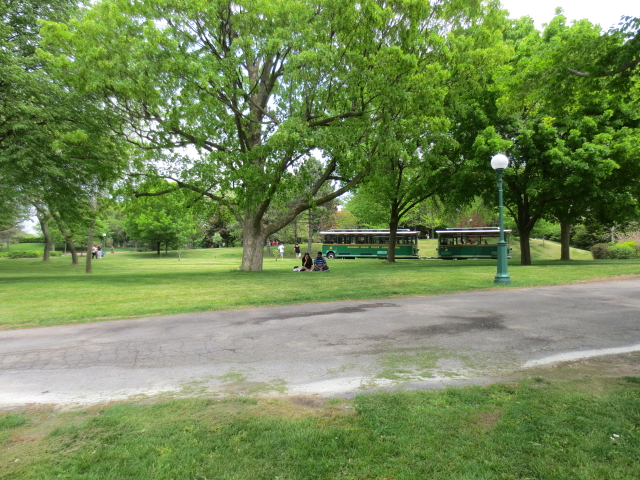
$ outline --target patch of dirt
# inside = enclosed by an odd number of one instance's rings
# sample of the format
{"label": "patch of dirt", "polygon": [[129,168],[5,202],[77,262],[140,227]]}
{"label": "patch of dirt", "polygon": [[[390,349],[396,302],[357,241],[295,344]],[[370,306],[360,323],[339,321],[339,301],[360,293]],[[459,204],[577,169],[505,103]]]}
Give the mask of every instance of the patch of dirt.
{"label": "patch of dirt", "polygon": [[636,377],[640,377],[640,352],[634,352],[632,353],[595,357],[565,362],[532,368],[516,372],[516,376],[521,378],[532,377],[542,377],[548,380],[559,381],[567,381],[574,380],[586,377],[621,377],[625,376]]}
{"label": "patch of dirt", "polygon": [[494,428],[501,418],[504,412],[500,411],[493,411],[491,412],[482,412],[477,415],[474,420],[476,424],[483,430],[490,430]]}
{"label": "patch of dirt", "polygon": [[302,407],[314,410],[325,408],[327,405],[326,399],[318,396],[305,396],[302,395],[298,396],[287,397],[289,401],[294,404]]}

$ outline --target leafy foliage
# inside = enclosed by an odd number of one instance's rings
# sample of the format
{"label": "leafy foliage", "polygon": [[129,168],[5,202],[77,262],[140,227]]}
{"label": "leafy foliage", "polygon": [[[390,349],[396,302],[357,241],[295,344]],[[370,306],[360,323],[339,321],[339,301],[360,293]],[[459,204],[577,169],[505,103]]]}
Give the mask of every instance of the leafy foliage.
{"label": "leafy foliage", "polygon": [[[291,222],[299,213],[332,200],[355,185],[366,172],[372,127],[382,121],[381,104],[438,96],[447,71],[435,65],[438,55],[446,56],[445,34],[472,24],[483,13],[480,1],[424,2],[326,1],[227,1],[197,2],[106,0],[95,4],[69,25],[47,23],[48,46],[59,50],[52,60],[67,76],[67,81],[84,92],[102,97],[106,108],[125,122],[119,133],[150,154],[145,160],[165,160],[167,168],[158,169],[147,165],[145,173],[173,179],[169,190],[188,189],[221,203],[232,211],[243,231],[243,269],[261,270],[264,240]],[[313,163],[314,154],[323,157],[322,175],[314,178]],[[424,76],[419,83],[412,81],[417,72]],[[334,186],[329,194],[322,191],[324,185]],[[407,89],[408,83],[417,87],[416,92]]]}
{"label": "leafy foliage", "polygon": [[607,250],[607,258],[616,259],[629,259],[637,257],[637,247],[635,243],[632,245],[624,244],[620,244],[609,246]]}
{"label": "leafy foliage", "polygon": [[489,167],[489,159],[495,152],[505,152],[512,162],[504,173],[506,207],[516,223],[519,232],[523,264],[530,264],[528,240],[537,222],[544,218],[570,224],[587,217],[616,222],[636,214],[640,142],[637,134],[639,125],[633,98],[612,93],[608,87],[608,79],[594,79],[589,89],[583,88],[580,78],[566,74],[567,53],[599,37],[599,29],[584,20],[567,27],[564,16],[559,15],[552,20],[543,32],[535,31],[531,20],[521,19],[505,30],[505,40],[514,48],[511,58],[494,76],[494,85],[479,98],[483,101],[473,115],[478,135],[472,135],[473,143],[465,154],[469,160],[458,175],[459,190],[474,192],[466,187],[474,179],[488,201],[495,197],[494,174]]}
{"label": "leafy foliage", "polygon": [[[183,246],[187,240],[195,233],[194,220],[190,210],[186,207],[189,202],[189,197],[194,197],[188,193],[179,191],[169,195],[144,197],[136,199],[128,204],[126,208],[126,217],[125,228],[128,236],[133,239],[147,242],[157,247],[157,253],[160,254],[160,246],[163,242],[167,251],[169,247],[175,248]],[[148,182],[155,185],[150,190],[166,188],[167,182]]]}

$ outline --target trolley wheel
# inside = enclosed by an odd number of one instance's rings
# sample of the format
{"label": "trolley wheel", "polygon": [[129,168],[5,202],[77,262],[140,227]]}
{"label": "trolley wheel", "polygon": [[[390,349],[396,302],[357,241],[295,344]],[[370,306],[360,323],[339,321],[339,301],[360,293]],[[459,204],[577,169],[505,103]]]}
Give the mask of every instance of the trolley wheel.
{"label": "trolley wheel", "polygon": [[327,258],[331,259],[335,258],[335,253],[332,251],[331,251],[326,254]]}

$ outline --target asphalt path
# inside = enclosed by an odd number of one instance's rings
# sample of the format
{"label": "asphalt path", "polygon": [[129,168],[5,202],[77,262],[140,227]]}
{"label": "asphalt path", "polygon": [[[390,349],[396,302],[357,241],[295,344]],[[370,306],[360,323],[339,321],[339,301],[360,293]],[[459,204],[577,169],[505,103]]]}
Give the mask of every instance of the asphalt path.
{"label": "asphalt path", "polygon": [[451,295],[384,300],[354,301],[221,311],[0,332],[0,408],[36,404],[84,405],[131,398],[237,394],[244,395],[286,395],[317,394],[329,396],[351,395],[372,389],[413,388],[436,388],[451,384],[484,383],[529,366],[599,355],[640,350],[640,279],[553,287],[505,289]]}

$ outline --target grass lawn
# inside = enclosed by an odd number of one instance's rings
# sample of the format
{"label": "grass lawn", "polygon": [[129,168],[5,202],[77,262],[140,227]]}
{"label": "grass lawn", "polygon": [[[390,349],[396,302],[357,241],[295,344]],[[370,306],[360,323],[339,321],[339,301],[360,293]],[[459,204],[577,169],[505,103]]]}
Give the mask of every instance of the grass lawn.
{"label": "grass lawn", "polygon": [[169,401],[148,405],[121,404],[85,410],[64,412],[48,410],[0,414],[0,479],[217,479],[270,479],[384,479],[405,480],[428,479],[568,479],[591,480],[640,478],[640,377],[603,378],[586,377],[578,380],[559,382],[537,378],[485,387],[450,388],[438,391],[404,392],[357,396],[354,400],[309,398],[261,399],[243,398]]}
{"label": "grass lawn", "polygon": [[[328,301],[370,299],[443,294],[494,288],[493,279],[496,272],[495,260],[452,261],[430,260],[400,260],[391,265],[376,259],[330,260],[331,272],[291,272],[298,263],[288,247],[285,261],[276,261],[274,256],[265,259],[263,272],[247,272],[239,271],[242,253],[240,248],[190,250],[175,252],[159,256],[151,252],[119,252],[114,255],[107,253],[103,259],[93,262],[93,275],[84,274],[84,256],[80,266],[70,267],[70,257],[54,257],[47,264],[38,259],[0,259],[0,328],[11,328],[67,324],[124,318],[262,306]],[[514,287],[563,284],[595,278],[640,273],[640,260],[592,261],[588,252],[576,250],[572,252],[574,261],[559,262],[559,245],[549,242],[534,241],[532,247],[534,266],[520,267],[516,245],[509,266]],[[435,255],[435,241],[423,241],[420,246],[422,256]]]}
{"label": "grass lawn", "polygon": [[[222,397],[160,401],[153,404],[124,403],[69,411],[47,408],[0,413],[0,479],[15,479],[191,479],[242,480],[375,479],[379,480],[520,479],[595,480],[640,478],[640,376],[602,376],[591,368],[586,375],[570,365],[555,369],[570,372],[560,381],[539,377],[484,387],[448,388],[444,390],[360,395],[352,400],[311,397],[275,398]],[[429,295],[492,288],[496,267],[493,261],[403,260],[391,265],[379,260],[332,260],[329,273],[294,273],[290,269],[298,263],[287,251],[287,260],[266,259],[263,273],[239,272],[241,249],[190,250],[159,257],[152,253],[122,252],[95,262],[93,275],[84,274],[84,266],[69,267],[69,257],[55,257],[52,261],[0,259],[0,322],[6,328],[63,324],[147,315],[333,300],[401,297],[405,295]],[[537,242],[533,244],[534,266],[521,267],[512,259],[510,269],[514,287],[557,284],[610,276],[640,273],[640,261],[593,261],[587,252],[574,251],[572,262],[558,262],[558,244]],[[429,255],[434,242],[423,243],[421,254]],[[640,354],[629,354],[630,362],[640,363]]]}

